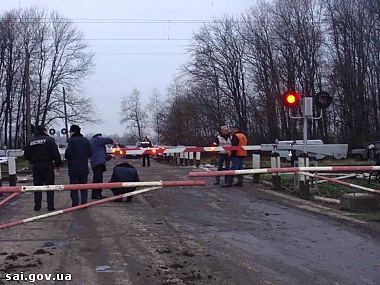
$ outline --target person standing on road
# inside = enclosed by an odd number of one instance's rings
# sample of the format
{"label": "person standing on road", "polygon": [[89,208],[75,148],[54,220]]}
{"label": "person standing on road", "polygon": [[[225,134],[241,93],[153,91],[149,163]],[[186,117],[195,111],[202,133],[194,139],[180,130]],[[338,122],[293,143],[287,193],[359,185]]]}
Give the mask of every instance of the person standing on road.
{"label": "person standing on road", "polygon": [[[104,137],[100,133],[93,136],[90,142],[91,147],[92,151],[92,155],[90,159],[91,167],[93,171],[93,183],[103,183],[103,174],[106,170],[106,161],[110,160],[112,157],[111,155],[106,153],[106,145],[110,144],[114,144],[114,140],[112,138]],[[102,189],[92,189],[92,199],[102,199],[107,197],[102,195]]]}
{"label": "person standing on road", "polygon": [[[89,140],[82,135],[80,127],[77,125],[72,125],[70,128],[70,137],[67,142],[68,143],[67,148],[65,152],[65,157],[68,162],[68,172],[69,176],[70,184],[87,184],[88,180],[89,169],[88,164],[88,160],[91,156],[92,152]],[[79,197],[78,190],[72,190],[70,194],[72,201],[72,207],[79,205]],[[81,204],[86,204],[88,201],[88,189],[84,190],[81,190]]]}
{"label": "person standing on road", "polygon": [[[233,150],[230,152],[231,156],[232,163],[231,170],[242,170],[244,167],[244,160],[247,155],[247,151],[242,148],[237,150]],[[232,135],[231,146],[247,146],[248,141],[246,136],[242,131],[241,127],[237,125],[233,127]],[[226,184],[221,186],[224,187],[232,187],[234,176],[232,175],[228,176],[228,180]],[[243,186],[243,175],[238,175],[238,182],[233,186]]]}
{"label": "person standing on road", "polygon": [[369,146],[368,144],[368,158],[370,161],[374,161],[375,160],[375,156],[376,152],[375,146],[374,144],[370,144]]}
{"label": "person standing on road", "polygon": [[[144,136],[144,137],[141,143],[141,147],[144,148],[148,148],[152,147],[151,141],[149,140],[147,136]],[[143,163],[143,167],[145,167],[147,161],[147,166],[150,167],[150,153],[148,154],[144,154],[142,155]]]}
{"label": "person standing on road", "polygon": [[[59,171],[62,160],[57,146],[53,138],[50,137],[47,133],[47,129],[43,126],[37,126],[35,135],[27,145],[24,150],[24,156],[33,166],[33,182],[35,186],[50,185],[55,185],[55,178],[54,167]],[[34,191],[34,210],[38,212],[41,208],[42,200],[42,192],[38,191]],[[47,197],[48,211],[54,211],[54,191],[46,191]]]}
{"label": "person standing on road", "polygon": [[[131,165],[127,162],[123,162],[123,163],[116,165],[113,169],[113,171],[110,182],[139,182],[139,176],[137,170]],[[137,187],[126,187],[122,188],[112,188],[111,190],[115,196],[135,191]],[[131,202],[132,200],[132,196],[128,196],[126,202]],[[122,202],[122,199],[116,199],[118,200],[114,200],[114,202]]]}
{"label": "person standing on road", "polygon": [[[221,133],[217,136],[216,137],[212,145],[224,147],[227,146],[231,146],[231,137],[227,126],[222,126],[221,129]],[[223,150],[218,152],[218,158],[217,171],[219,171],[223,170],[223,165],[225,166],[225,170],[229,170],[230,168],[230,160],[229,151],[227,150]],[[218,185],[220,182],[220,176],[216,176],[214,185]],[[225,176],[225,184],[227,184],[227,180],[228,176]]]}

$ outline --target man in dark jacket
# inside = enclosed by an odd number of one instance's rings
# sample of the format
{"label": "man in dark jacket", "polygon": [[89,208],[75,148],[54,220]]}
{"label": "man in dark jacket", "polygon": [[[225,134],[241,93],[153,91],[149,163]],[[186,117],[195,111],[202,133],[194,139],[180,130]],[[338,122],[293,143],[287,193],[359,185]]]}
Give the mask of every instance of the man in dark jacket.
{"label": "man in dark jacket", "polygon": [[[139,182],[139,176],[137,170],[131,165],[127,162],[123,162],[123,163],[116,165],[113,169],[113,171],[110,182]],[[136,187],[126,187],[124,188],[113,188],[111,189],[113,193],[115,196],[135,191]],[[131,203],[132,199],[132,196],[128,196],[126,201]],[[122,202],[122,199],[117,199],[119,200],[115,200],[115,202]]]}
{"label": "man in dark jacket", "polygon": [[[152,146],[151,142],[146,135],[141,142],[141,148],[151,148]],[[150,153],[146,153],[142,155],[143,163],[143,167],[145,167],[147,160],[147,166],[150,167]]]}
{"label": "man in dark jacket", "polygon": [[[92,151],[92,155],[90,159],[91,167],[93,171],[93,183],[103,183],[103,174],[106,170],[106,161],[110,160],[113,156],[106,154],[106,145],[115,143],[112,138],[103,137],[100,133],[93,136],[90,142],[91,147]],[[92,192],[92,199],[101,199],[106,197],[102,195],[102,189],[93,189]]]}
{"label": "man in dark jacket", "polygon": [[[50,185],[55,185],[55,177],[54,168],[56,167],[58,171],[62,161],[58,148],[53,138],[48,135],[45,126],[37,126],[35,135],[27,145],[24,150],[24,155],[25,159],[29,160],[33,166],[33,182],[35,186]],[[42,192],[36,191],[34,193],[34,210],[38,212],[41,208],[42,200]],[[54,205],[54,191],[46,191],[47,197],[48,210],[51,211],[55,210]]]}
{"label": "man in dark jacket", "polygon": [[[68,161],[68,172],[69,176],[70,184],[87,184],[89,171],[88,162],[89,156],[91,158],[92,152],[89,140],[83,136],[80,132],[81,128],[77,125],[72,125],[70,129],[70,137],[67,142],[68,143],[67,148],[65,152],[65,157]],[[72,201],[72,207],[79,205],[79,199],[78,190],[72,190],[70,194]],[[86,204],[88,201],[88,190],[81,190],[81,204]]]}

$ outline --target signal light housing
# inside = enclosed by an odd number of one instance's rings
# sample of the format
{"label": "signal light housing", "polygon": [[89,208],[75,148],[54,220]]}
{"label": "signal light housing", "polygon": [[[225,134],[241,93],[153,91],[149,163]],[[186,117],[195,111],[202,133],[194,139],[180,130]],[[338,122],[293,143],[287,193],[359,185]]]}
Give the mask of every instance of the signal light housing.
{"label": "signal light housing", "polygon": [[316,106],[321,109],[325,109],[329,107],[332,102],[332,97],[328,92],[322,91],[318,93],[317,93],[314,99],[315,103]]}
{"label": "signal light housing", "polygon": [[282,98],[284,106],[288,107],[289,108],[295,108],[300,100],[300,94],[297,93],[292,91],[288,91],[284,93]]}

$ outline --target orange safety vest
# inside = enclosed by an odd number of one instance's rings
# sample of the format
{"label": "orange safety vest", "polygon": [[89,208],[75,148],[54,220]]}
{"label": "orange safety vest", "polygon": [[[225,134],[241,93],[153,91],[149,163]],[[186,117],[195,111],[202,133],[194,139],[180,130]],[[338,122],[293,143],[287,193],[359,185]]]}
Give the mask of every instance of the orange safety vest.
{"label": "orange safety vest", "polygon": [[[238,141],[238,146],[247,146],[248,140],[247,142],[247,137],[242,133],[238,133],[234,134],[238,137],[239,143]],[[236,156],[245,157],[247,156],[247,151],[244,149],[240,149],[236,151]]]}

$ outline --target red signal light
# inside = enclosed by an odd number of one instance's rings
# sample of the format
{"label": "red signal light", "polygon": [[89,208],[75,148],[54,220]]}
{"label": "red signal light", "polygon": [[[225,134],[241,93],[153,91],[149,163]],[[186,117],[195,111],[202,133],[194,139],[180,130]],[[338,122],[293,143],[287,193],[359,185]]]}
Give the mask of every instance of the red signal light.
{"label": "red signal light", "polygon": [[299,94],[295,92],[288,91],[283,94],[283,102],[284,106],[288,107],[289,108],[295,108],[297,105],[300,99],[300,94]]}

